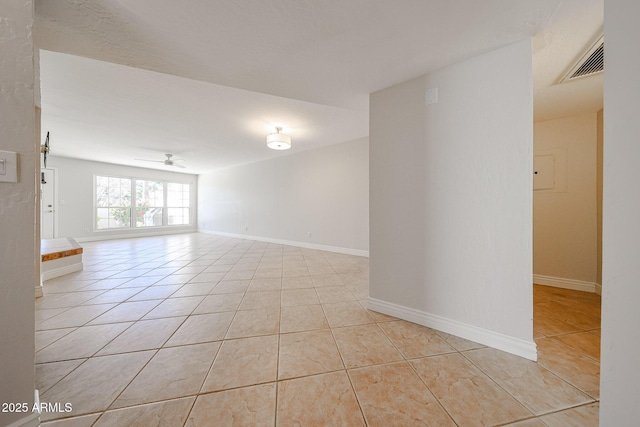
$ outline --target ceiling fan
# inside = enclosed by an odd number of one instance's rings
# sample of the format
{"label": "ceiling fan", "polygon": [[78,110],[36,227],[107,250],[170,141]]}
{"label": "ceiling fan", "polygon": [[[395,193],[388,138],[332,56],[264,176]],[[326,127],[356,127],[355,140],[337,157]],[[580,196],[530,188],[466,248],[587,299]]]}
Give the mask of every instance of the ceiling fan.
{"label": "ceiling fan", "polygon": [[185,166],[179,163],[176,162],[181,161],[183,161],[183,159],[175,159],[173,158],[173,154],[167,154],[169,153],[165,154],[166,158],[165,160],[160,160],[138,159],[134,159],[137,160],[151,162],[163,163],[163,164],[167,166],[171,166],[181,168],[185,168]]}
{"label": "ceiling fan", "polygon": [[40,151],[43,155],[43,159],[44,167],[45,169],[47,166],[47,160],[48,154],[50,151],[49,132],[47,132],[45,143],[40,145]]}

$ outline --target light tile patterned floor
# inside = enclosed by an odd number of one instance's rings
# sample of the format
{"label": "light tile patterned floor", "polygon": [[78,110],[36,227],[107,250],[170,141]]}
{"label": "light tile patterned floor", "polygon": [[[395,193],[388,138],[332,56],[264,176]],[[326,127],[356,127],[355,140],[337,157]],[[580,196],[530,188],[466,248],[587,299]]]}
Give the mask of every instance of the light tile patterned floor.
{"label": "light tile patterned floor", "polygon": [[539,286],[534,289],[534,334],[540,351],[538,364],[427,328],[367,310],[368,262],[366,258],[196,233],[184,235],[84,243],[85,270],[45,283],[45,296],[37,300],[37,384],[43,402],[72,403],[73,413],[43,413],[46,426],[248,426],[397,425],[470,426],[511,425],[526,426],[598,426],[600,299],[596,295]]}

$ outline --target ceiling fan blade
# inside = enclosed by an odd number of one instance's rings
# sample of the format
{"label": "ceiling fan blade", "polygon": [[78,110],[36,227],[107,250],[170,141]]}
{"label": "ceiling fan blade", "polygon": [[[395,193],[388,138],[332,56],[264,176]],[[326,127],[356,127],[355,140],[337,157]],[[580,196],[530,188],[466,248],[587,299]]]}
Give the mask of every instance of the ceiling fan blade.
{"label": "ceiling fan blade", "polygon": [[167,166],[174,166],[180,168],[185,168],[185,166],[178,163],[177,162],[177,161],[181,161],[184,159],[174,159],[172,154],[164,154],[167,158],[164,160],[159,160],[141,159],[137,158],[133,160],[141,161],[159,163],[161,163]]}

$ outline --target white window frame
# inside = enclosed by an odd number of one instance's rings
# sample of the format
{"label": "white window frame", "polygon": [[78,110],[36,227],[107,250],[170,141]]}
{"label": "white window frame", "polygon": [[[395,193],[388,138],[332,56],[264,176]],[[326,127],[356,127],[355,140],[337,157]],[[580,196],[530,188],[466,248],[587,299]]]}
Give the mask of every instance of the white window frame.
{"label": "white window frame", "polygon": [[[193,194],[193,185],[190,183],[171,181],[161,179],[114,175],[100,174],[95,174],[93,181],[93,228],[94,232],[98,232],[118,230],[148,230],[169,227],[188,227],[193,226],[193,208],[192,204]],[[97,204],[97,185],[98,177],[109,178],[130,179],[131,185],[130,226],[117,227],[97,228],[97,211],[100,208]],[[137,206],[136,189],[136,185],[138,181],[149,181],[162,182],[163,188],[162,225],[152,226],[136,226],[136,210]],[[188,185],[189,214],[187,218],[188,222],[185,224],[168,225],[168,207],[167,203],[168,193],[168,184]],[[175,208],[178,206],[171,206]]]}

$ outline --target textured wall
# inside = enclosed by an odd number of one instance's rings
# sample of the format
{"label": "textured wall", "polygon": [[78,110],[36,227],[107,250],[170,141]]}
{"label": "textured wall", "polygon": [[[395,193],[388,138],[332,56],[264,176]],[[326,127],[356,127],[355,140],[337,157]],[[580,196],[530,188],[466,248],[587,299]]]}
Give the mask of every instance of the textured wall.
{"label": "textured wall", "polygon": [[538,122],[534,126],[534,155],[553,155],[555,160],[555,173],[556,185],[554,189],[534,191],[534,274],[581,281],[593,284],[597,279],[597,200],[596,196],[597,182],[597,113],[590,113],[560,119]]}
{"label": "textured wall", "polygon": [[[32,39],[33,2],[26,0],[3,0],[0,6],[0,150],[18,152],[18,183],[0,183],[0,402],[33,402],[34,380],[34,290],[39,281],[39,266],[36,262],[39,252],[39,235],[36,228],[36,179],[39,162],[36,146],[34,88],[34,51]],[[30,414],[0,412],[0,425],[7,425]]]}
{"label": "textured wall", "polygon": [[597,114],[597,147],[596,186],[596,200],[597,218],[596,222],[597,236],[597,255],[596,266],[597,270],[596,277],[596,283],[601,286],[602,282],[602,237],[603,215],[603,155],[604,133],[604,113],[601,109]]}
{"label": "textured wall", "polygon": [[638,337],[640,290],[640,166],[640,145],[637,140],[640,133],[640,106],[637,101],[640,97],[640,56],[629,53],[636,51],[640,33],[638,22],[640,15],[640,3],[636,0],[606,0],[605,5],[605,32],[607,47],[605,62],[604,143],[603,236],[601,381],[600,426],[636,426],[640,417],[640,370],[637,363],[640,358],[640,341]]}
{"label": "textured wall", "polygon": [[[516,338],[532,349],[532,195],[532,107],[531,46],[527,40],[372,94],[370,124],[370,193],[371,203],[370,296],[375,299]],[[425,90],[436,87],[439,93],[439,103],[425,106]]]}
{"label": "textured wall", "polygon": [[198,221],[200,229],[268,238],[365,251],[369,250],[368,203],[368,139],[352,141],[243,166],[225,169],[199,176]]}

